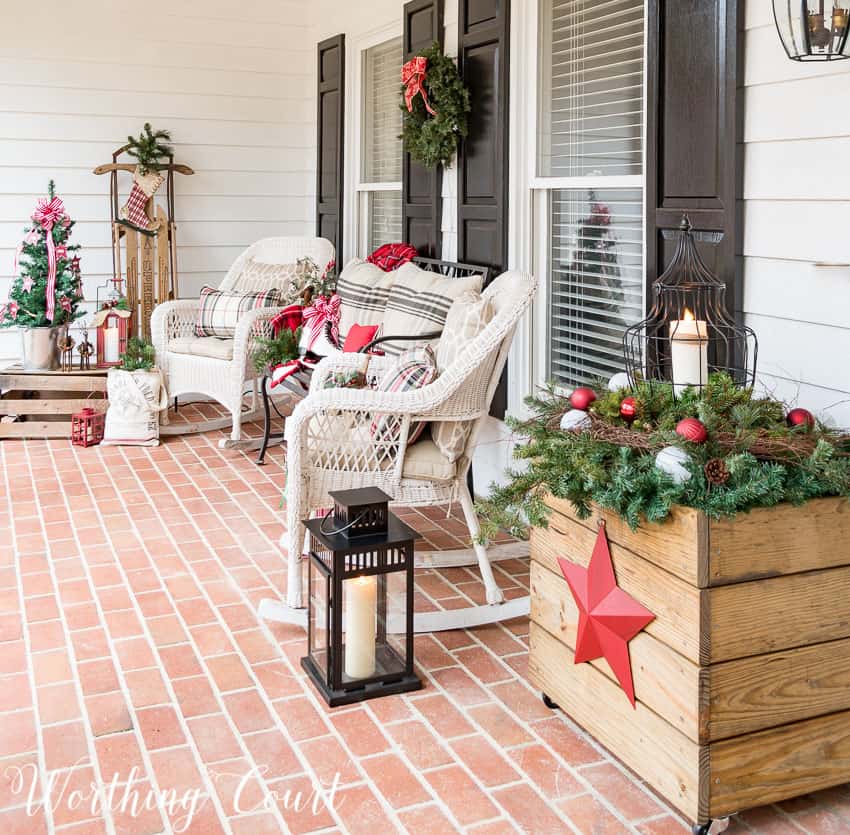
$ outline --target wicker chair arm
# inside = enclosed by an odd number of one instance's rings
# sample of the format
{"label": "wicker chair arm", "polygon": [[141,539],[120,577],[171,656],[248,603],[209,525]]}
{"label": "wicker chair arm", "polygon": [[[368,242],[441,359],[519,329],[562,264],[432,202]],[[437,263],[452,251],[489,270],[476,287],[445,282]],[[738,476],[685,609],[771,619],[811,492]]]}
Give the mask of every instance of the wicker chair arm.
{"label": "wicker chair arm", "polygon": [[151,316],[151,337],[157,353],[165,352],[169,341],[177,338],[194,336],[200,302],[196,299],[184,299],[162,303],[155,308]]}
{"label": "wicker chair arm", "polygon": [[270,338],[274,335],[271,323],[275,316],[285,309],[283,306],[258,308],[242,314],[237,324],[234,336],[234,360],[239,355],[250,359],[257,345],[257,340],[264,338]]}

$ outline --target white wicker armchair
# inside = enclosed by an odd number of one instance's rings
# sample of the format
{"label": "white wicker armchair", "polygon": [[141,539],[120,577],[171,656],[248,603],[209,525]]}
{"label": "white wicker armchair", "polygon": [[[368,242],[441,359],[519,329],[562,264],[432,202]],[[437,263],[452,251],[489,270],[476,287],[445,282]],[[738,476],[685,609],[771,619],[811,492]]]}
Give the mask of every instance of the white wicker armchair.
{"label": "white wicker armchair", "polygon": [[[371,485],[379,486],[400,505],[417,506],[445,504],[460,499],[490,604],[503,603],[504,597],[493,576],[486,548],[475,541],[480,531],[466,480],[478,431],[489,410],[518,321],[530,305],[536,289],[536,280],[530,275],[510,271],[499,277],[483,293],[492,299],[496,316],[453,364],[433,383],[421,389],[402,392],[381,392],[370,389],[324,389],[325,380],[335,371],[362,366],[363,355],[336,354],[321,361],[313,375],[309,394],[296,408],[286,424],[287,452],[287,530],[280,543],[288,552],[287,604],[292,608],[302,607],[302,556],[303,528],[301,521],[313,510],[330,506],[329,491]],[[407,441],[411,420],[468,422],[471,426],[464,452],[456,462],[449,462],[427,435],[410,446]],[[370,423],[377,414],[391,415],[402,425],[399,442],[377,441],[370,433]],[[394,362],[393,358],[373,357],[367,374],[378,379]]]}
{"label": "white wicker armchair", "polygon": [[[250,359],[258,337],[271,336],[270,320],[282,309],[277,307],[254,310],[241,317],[233,340],[222,340],[211,337],[194,338],[200,301],[187,299],[164,303],[155,308],[151,321],[152,338],[156,351],[158,364],[164,373],[170,398],[185,394],[198,394],[212,398],[226,407],[232,414],[231,442],[241,439],[242,404],[246,389],[252,388],[255,394],[258,375]],[[335,258],[333,244],[322,238],[275,237],[260,240],[251,246],[234,262],[220,286],[220,290],[249,292],[270,289],[252,281],[248,287],[242,275],[247,260],[281,265],[294,264],[299,258],[310,257],[321,269]]]}

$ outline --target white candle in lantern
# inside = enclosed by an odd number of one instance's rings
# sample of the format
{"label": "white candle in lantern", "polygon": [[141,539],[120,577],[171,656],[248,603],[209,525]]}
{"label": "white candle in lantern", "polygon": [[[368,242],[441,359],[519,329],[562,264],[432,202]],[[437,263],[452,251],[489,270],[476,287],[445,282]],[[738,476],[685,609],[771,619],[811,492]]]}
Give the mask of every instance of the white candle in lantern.
{"label": "white candle in lantern", "polygon": [[706,385],[708,377],[708,354],[707,321],[696,320],[691,311],[685,308],[682,319],[670,322],[672,374],[675,396],[679,395],[688,385]]}
{"label": "white candle in lantern", "polygon": [[375,674],[376,662],[377,581],[377,576],[362,576],[345,583],[346,596],[345,605],[345,647],[344,666],[346,675],[352,678],[366,678]]}
{"label": "white candle in lantern", "polygon": [[106,327],[104,330],[104,356],[101,361],[105,363],[119,363],[119,327]]}

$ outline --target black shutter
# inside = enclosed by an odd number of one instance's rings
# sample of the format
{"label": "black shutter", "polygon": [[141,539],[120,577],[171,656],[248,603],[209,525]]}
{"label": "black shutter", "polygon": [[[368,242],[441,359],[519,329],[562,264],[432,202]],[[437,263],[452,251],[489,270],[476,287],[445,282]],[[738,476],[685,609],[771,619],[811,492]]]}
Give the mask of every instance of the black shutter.
{"label": "black shutter", "polygon": [[[459,67],[471,94],[472,108],[467,139],[461,143],[458,159],[458,261],[489,266],[493,277],[504,271],[508,259],[507,199],[508,177],[510,0],[459,0]],[[494,397],[492,414],[503,418],[507,403],[506,373]]]}
{"label": "black shutter", "polygon": [[343,242],[344,109],[345,59],[345,38],[342,34],[320,42],[318,46],[318,65],[317,204],[316,227],[317,235],[326,238],[334,244],[337,260],[341,264]]}
{"label": "black shutter", "polygon": [[741,92],[744,0],[649,0],[647,104],[647,278],[650,285],[669,262],[675,247],[675,234],[683,213],[688,214],[698,234],[698,247],[708,266],[726,283],[730,308],[740,312],[742,288],[738,275],[742,238],[738,202],[741,196],[740,161],[743,147],[740,114],[744,100]]}
{"label": "black shutter", "polygon": [[[409,154],[404,152],[403,159],[402,228],[404,241],[415,247],[420,255],[432,258],[441,258],[441,206],[442,168],[427,169],[412,160]],[[443,0],[412,0],[404,5],[403,50],[405,62],[435,42],[443,43]]]}

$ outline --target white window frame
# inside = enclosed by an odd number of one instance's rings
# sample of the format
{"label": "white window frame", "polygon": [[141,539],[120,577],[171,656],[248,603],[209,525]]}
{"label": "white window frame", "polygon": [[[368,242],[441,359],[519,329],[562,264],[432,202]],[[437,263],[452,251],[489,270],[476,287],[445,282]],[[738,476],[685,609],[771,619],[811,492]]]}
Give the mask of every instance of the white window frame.
{"label": "white window frame", "polygon": [[347,109],[345,168],[346,195],[351,195],[344,208],[345,228],[345,242],[344,261],[367,255],[369,228],[369,198],[373,192],[402,191],[402,182],[367,183],[363,181],[365,146],[363,139],[363,131],[365,123],[365,72],[366,50],[402,36],[401,22],[397,21],[369,31],[352,42],[350,55],[355,59],[350,61],[346,94],[348,102],[352,103]]}
{"label": "white window frame", "polygon": [[[550,234],[551,196],[553,191],[563,189],[614,188],[641,188],[643,200],[642,260],[646,264],[645,220],[646,212],[646,149],[647,52],[644,48],[642,151],[643,173],[639,175],[609,176],[543,177],[538,174],[542,103],[546,97],[540,64],[542,4],[550,0],[538,0],[526,4],[522,14],[515,17],[512,38],[512,55],[526,55],[525,65],[517,63],[511,79],[512,113],[512,141],[522,162],[511,169],[511,193],[529,195],[527,200],[517,201],[510,218],[512,240],[515,244],[514,256],[511,260],[518,268],[530,270],[538,279],[538,289],[530,320],[519,329],[510,368],[508,411],[516,416],[527,416],[528,412],[522,401],[546,383],[549,356]],[[644,44],[648,35],[647,5],[644,1]],[[646,287],[642,307],[646,309]]]}

